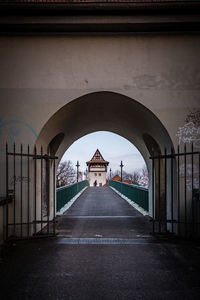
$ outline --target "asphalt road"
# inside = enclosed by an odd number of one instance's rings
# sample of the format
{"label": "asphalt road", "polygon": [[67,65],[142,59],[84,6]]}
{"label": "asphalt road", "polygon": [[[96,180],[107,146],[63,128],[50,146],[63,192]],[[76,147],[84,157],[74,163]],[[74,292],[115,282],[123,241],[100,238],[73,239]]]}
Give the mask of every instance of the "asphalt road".
{"label": "asphalt road", "polygon": [[[194,243],[157,239],[149,236],[148,221],[111,190],[94,188],[86,191],[59,221],[58,229],[62,231],[59,237],[55,238],[16,242],[4,250],[3,260],[0,264],[0,300],[8,300],[41,299],[64,300],[135,300],[139,299],[152,300],[166,299],[187,300],[200,299],[200,247],[199,243]],[[141,229],[142,219],[144,223],[144,230]],[[132,236],[132,229],[135,231]],[[103,235],[101,237],[95,234]]]}

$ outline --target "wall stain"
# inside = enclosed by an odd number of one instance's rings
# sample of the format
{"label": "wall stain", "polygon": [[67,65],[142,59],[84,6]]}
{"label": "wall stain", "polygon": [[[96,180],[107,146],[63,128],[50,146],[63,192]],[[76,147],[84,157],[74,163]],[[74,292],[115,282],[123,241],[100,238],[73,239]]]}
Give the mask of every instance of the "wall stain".
{"label": "wall stain", "polygon": [[132,84],[130,85],[126,85],[126,87],[132,86],[132,88],[145,89],[171,89],[188,90],[195,89],[199,90],[200,88],[200,71],[199,69],[193,70],[188,67],[181,67],[177,70],[172,70],[163,74],[153,75],[145,74],[137,76],[133,76],[132,79]]}

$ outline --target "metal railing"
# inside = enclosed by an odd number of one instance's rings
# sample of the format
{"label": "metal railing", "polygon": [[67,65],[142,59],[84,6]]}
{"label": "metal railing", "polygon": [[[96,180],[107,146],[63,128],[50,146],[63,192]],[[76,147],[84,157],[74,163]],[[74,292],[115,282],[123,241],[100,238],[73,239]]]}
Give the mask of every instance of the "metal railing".
{"label": "metal railing", "polygon": [[124,183],[117,181],[109,181],[109,183],[108,185],[114,188],[122,194],[137,204],[145,210],[147,211],[149,210],[148,201],[148,189],[136,185]]}
{"label": "metal railing", "polygon": [[87,186],[88,186],[88,182],[87,180],[66,186],[61,187],[56,189],[57,200],[56,205],[56,210],[57,212],[62,208],[74,197],[82,190]]}

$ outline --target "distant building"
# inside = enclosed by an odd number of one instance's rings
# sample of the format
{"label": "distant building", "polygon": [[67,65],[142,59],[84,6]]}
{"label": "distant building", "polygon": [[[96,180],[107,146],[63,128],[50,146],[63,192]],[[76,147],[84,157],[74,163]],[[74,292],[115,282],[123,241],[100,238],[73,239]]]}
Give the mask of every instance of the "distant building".
{"label": "distant building", "polygon": [[104,186],[106,183],[107,165],[108,167],[109,162],[104,160],[99,150],[97,149],[94,155],[90,161],[86,162],[86,163],[88,167],[88,175],[89,185],[92,186]]}
{"label": "distant building", "polygon": [[[109,180],[120,181],[121,181],[121,177],[118,175],[116,175]],[[122,179],[122,182],[130,184],[134,183],[132,181],[127,179],[125,180]]]}

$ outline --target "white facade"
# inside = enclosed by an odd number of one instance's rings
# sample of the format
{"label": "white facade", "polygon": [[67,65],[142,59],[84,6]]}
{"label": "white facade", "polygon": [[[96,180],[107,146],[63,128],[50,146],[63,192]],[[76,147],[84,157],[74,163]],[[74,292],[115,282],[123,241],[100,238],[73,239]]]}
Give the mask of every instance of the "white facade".
{"label": "white facade", "polygon": [[104,186],[106,183],[106,173],[107,173],[106,171],[98,170],[97,172],[93,171],[89,172],[89,185],[91,186],[95,186],[95,181],[97,182],[96,186]]}

